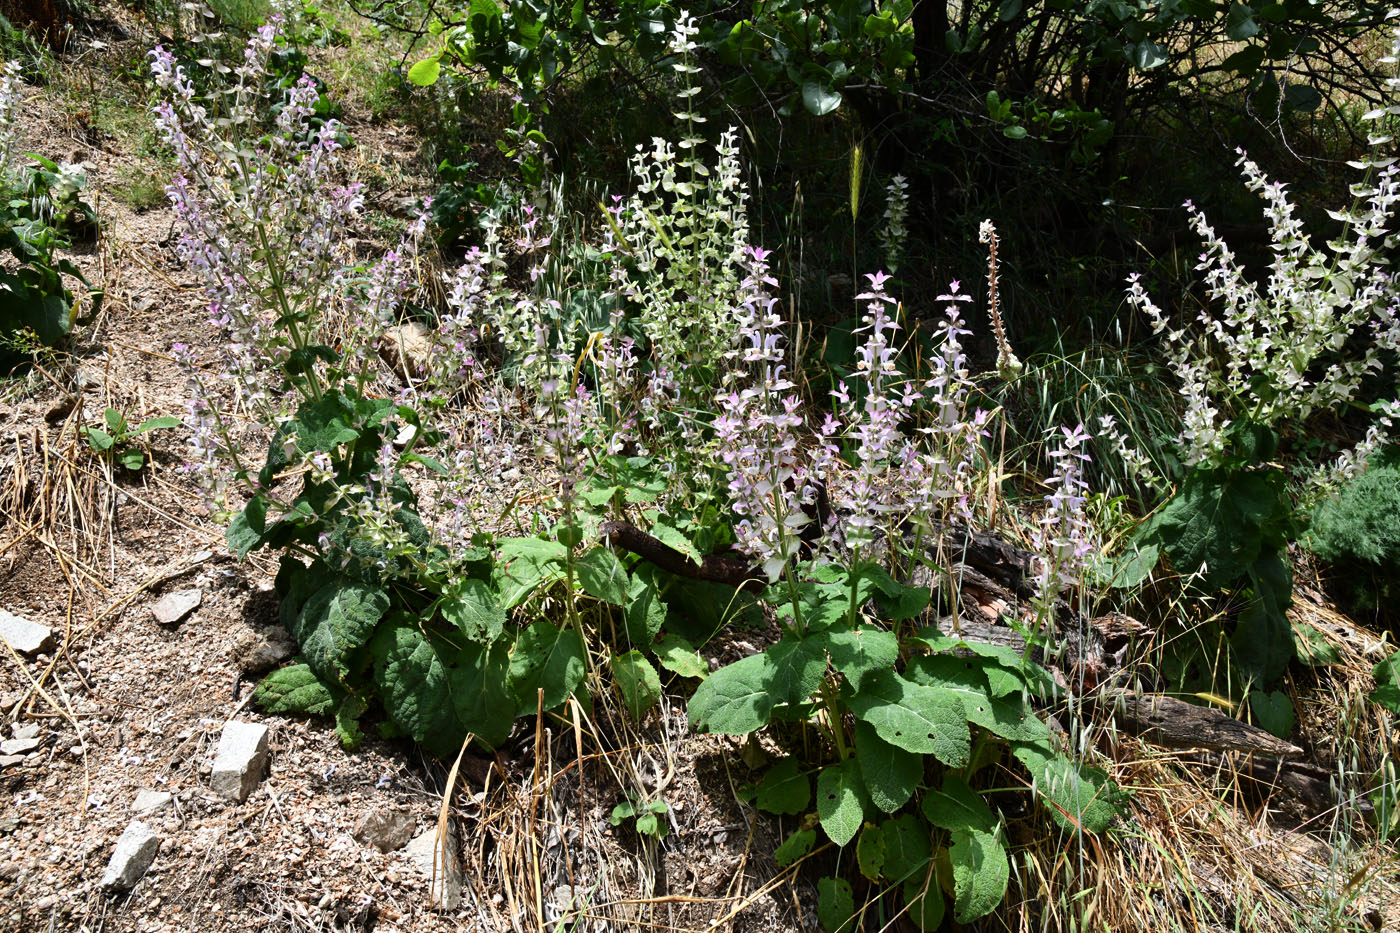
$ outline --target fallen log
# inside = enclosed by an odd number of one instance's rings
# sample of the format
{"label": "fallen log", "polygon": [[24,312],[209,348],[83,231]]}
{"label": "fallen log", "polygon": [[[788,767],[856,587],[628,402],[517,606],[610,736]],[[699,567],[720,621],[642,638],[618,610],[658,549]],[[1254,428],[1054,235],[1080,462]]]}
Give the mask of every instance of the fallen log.
{"label": "fallen log", "polygon": [[1104,698],[1100,702],[1109,704],[1119,726],[1128,733],[1141,736],[1161,746],[1175,748],[1206,748],[1221,751],[1256,753],[1278,758],[1295,758],[1302,755],[1302,749],[1273,735],[1267,731],[1234,718],[1214,708],[1194,705],[1172,697],[1121,692]]}

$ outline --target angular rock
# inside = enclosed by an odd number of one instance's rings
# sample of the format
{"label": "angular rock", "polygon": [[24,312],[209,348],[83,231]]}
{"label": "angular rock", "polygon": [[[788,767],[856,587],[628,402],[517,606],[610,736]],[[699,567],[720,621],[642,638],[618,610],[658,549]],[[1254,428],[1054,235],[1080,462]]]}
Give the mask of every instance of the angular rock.
{"label": "angular rock", "polygon": [[54,634],[51,628],[12,614],[4,610],[0,610],[0,637],[20,654],[31,655],[51,649],[54,644]]}
{"label": "angular rock", "polygon": [[149,826],[138,820],[133,820],[119,838],[101,880],[101,886],[105,889],[131,889],[148,870],[158,851],[160,840]]}
{"label": "angular rock", "polygon": [[239,670],[248,675],[262,674],[296,654],[297,645],[281,625],[254,628],[245,628],[230,648],[230,655]]}
{"label": "angular rock", "polygon": [[16,725],[12,727],[13,738],[21,740],[35,738],[40,735],[40,727],[35,723],[27,723],[23,725]]}
{"label": "angular rock", "polygon": [[138,816],[147,816],[157,812],[170,804],[173,799],[172,793],[143,788],[138,794],[132,806],[133,812]]}
{"label": "angular rock", "polygon": [[0,753],[9,756],[23,756],[39,748],[43,743],[43,739],[35,736],[30,738],[17,738],[0,742]]}
{"label": "angular rock", "polygon": [[260,782],[268,757],[268,728],[264,725],[235,720],[231,720],[224,725],[210,776],[210,788],[222,796],[240,802],[244,801]]}
{"label": "angular rock", "polygon": [[456,910],[461,904],[464,881],[455,821],[449,820],[444,849],[436,855],[436,867],[435,871],[436,825],[408,842],[405,853],[425,877],[433,879],[430,900],[431,905],[450,911]]}
{"label": "angular rock", "polygon": [[161,625],[174,625],[180,622],[202,603],[202,589],[187,589],[170,593],[164,596],[151,607],[152,614]]}
{"label": "angular rock", "polygon": [[0,756],[0,769],[6,769],[21,764],[25,761],[26,756],[16,754],[14,755],[4,754]]}
{"label": "angular rock", "polygon": [[354,838],[361,843],[373,846],[382,852],[387,853],[401,848],[408,843],[416,826],[416,820],[411,813],[405,811],[383,810],[373,810],[364,817],[354,831]]}

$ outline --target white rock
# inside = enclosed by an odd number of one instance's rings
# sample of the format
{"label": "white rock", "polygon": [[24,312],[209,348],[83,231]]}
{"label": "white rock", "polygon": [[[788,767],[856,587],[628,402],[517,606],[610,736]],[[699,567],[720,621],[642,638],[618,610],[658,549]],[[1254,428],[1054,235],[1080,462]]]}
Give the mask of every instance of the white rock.
{"label": "white rock", "polygon": [[8,755],[24,755],[39,748],[44,741],[40,738],[9,739],[0,743],[0,754]]}
{"label": "white rock", "polygon": [[12,614],[4,610],[0,610],[0,637],[18,653],[32,655],[52,648],[54,641],[53,632],[51,628]]}
{"label": "white rock", "polygon": [[433,827],[413,839],[403,851],[426,878],[433,878],[430,904],[449,911],[456,910],[461,905],[463,884],[463,872],[455,822],[449,819],[444,848],[439,852],[436,845],[437,827]]}
{"label": "white rock", "polygon": [[23,725],[16,725],[12,727],[13,738],[21,740],[38,737],[40,733],[40,729],[38,725],[34,723],[27,723]]}
{"label": "white rock", "polygon": [[188,589],[167,594],[151,607],[152,614],[161,625],[173,625],[178,623],[202,603],[202,589]]}
{"label": "white rock", "polygon": [[138,816],[145,816],[155,813],[169,805],[173,799],[173,795],[168,792],[159,791],[148,789],[141,789],[132,805],[133,812]]}
{"label": "white rock", "polygon": [[210,786],[218,794],[240,802],[244,801],[260,782],[268,757],[268,728],[264,725],[235,720],[231,720],[224,725],[210,776]]}
{"label": "white rock", "polygon": [[22,755],[17,755],[0,754],[0,769],[4,769],[15,766],[24,762],[26,756]]}
{"label": "white rock", "polygon": [[101,886],[106,889],[129,889],[137,883],[149,868],[159,849],[160,840],[149,826],[138,820],[133,820],[118,840],[101,880]]}

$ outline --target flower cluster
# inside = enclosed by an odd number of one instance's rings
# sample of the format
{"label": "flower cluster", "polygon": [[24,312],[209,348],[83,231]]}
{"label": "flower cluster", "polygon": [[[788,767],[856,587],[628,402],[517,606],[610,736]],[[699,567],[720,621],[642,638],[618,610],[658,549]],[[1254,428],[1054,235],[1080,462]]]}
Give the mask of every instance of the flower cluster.
{"label": "flower cluster", "polygon": [[886,196],[887,203],[884,215],[884,222],[878,234],[878,238],[887,266],[893,274],[902,262],[907,237],[908,195],[908,186],[906,178],[902,175],[896,174],[890,181],[887,187]]}
{"label": "flower cluster", "polygon": [[1384,168],[1369,187],[1357,189],[1358,209],[1334,215],[1348,224],[1343,237],[1328,244],[1329,254],[1313,247],[1281,183],[1269,181],[1255,164],[1241,153],[1239,162],[1249,188],[1262,196],[1271,236],[1272,261],[1267,279],[1257,284],[1246,275],[1227,243],[1217,235],[1201,211],[1192,209],[1192,226],[1205,244],[1196,268],[1203,273],[1208,296],[1220,309],[1218,316],[1202,310],[1197,334],[1172,328],[1136,274],[1129,279],[1128,299],[1166,339],[1167,350],[1180,379],[1185,412],[1180,441],[1188,465],[1217,463],[1224,450],[1227,433],[1235,419],[1245,415],[1268,426],[1344,406],[1354,399],[1364,378],[1383,369],[1383,356],[1400,350],[1400,289],[1385,260],[1385,244],[1395,234],[1391,226],[1400,194],[1400,174],[1394,165]]}
{"label": "flower cluster", "polygon": [[1036,601],[1042,612],[1048,610],[1061,592],[1082,580],[1089,556],[1095,549],[1092,525],[1085,511],[1087,488],[1083,466],[1090,458],[1085,448],[1090,437],[1081,424],[1073,428],[1060,427],[1058,436],[1047,441],[1048,455],[1054,464],[1054,474],[1046,480],[1051,489],[1044,499],[1045,507],[1034,536],[1041,563]]}
{"label": "flower cluster", "polygon": [[10,165],[18,135],[17,124],[19,107],[21,103],[23,83],[21,76],[22,66],[17,62],[11,61],[6,63],[0,76],[0,179],[8,179],[10,175]]}
{"label": "flower cluster", "polygon": [[998,349],[997,372],[1003,379],[1011,380],[1021,372],[1022,365],[1010,346],[1006,333],[1000,306],[998,253],[999,247],[999,237],[991,220],[984,220],[979,227],[979,242],[988,245],[988,311]]}

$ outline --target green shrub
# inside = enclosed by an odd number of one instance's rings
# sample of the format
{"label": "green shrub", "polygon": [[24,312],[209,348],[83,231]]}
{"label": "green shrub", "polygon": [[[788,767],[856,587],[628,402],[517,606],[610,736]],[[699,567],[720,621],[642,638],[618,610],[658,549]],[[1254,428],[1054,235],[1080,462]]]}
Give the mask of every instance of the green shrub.
{"label": "green shrub", "polygon": [[1332,574],[1357,608],[1373,610],[1382,615],[1396,589],[1393,581],[1400,575],[1400,460],[1400,451],[1392,447],[1365,472],[1346,482],[1333,497],[1320,503],[1311,514],[1309,527],[1303,539],[1307,548],[1332,566]]}

